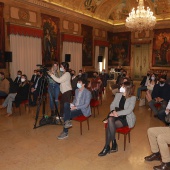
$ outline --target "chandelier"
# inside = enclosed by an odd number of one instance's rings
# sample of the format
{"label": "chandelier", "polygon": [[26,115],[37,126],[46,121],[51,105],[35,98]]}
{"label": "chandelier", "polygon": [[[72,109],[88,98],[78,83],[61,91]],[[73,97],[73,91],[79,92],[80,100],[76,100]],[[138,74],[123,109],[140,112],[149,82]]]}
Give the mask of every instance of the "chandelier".
{"label": "chandelier", "polygon": [[133,8],[131,12],[130,14],[129,12],[129,16],[126,19],[126,21],[125,26],[129,28],[132,31],[136,31],[140,32],[144,30],[152,30],[154,27],[156,23],[156,18],[157,17],[153,16],[153,12],[152,11],[151,12],[149,7],[148,6],[146,11],[144,8],[144,4],[143,0],[138,0],[139,2],[138,7],[137,5],[137,10],[136,10]]}

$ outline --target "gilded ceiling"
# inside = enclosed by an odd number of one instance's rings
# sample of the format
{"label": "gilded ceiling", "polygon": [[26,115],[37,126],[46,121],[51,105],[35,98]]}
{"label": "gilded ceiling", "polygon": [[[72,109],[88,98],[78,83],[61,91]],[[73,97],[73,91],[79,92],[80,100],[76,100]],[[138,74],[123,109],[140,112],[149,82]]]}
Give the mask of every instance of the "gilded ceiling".
{"label": "gilded ceiling", "polygon": [[[125,20],[128,15],[129,12],[131,12],[132,8],[137,6],[139,1],[135,0],[42,0],[42,1],[66,8],[85,15],[104,21],[111,24],[121,24],[125,23]],[[146,6],[144,7],[149,6],[152,11],[153,11],[155,16],[156,16],[157,20],[169,20],[170,18],[170,0],[144,0],[144,5]]]}

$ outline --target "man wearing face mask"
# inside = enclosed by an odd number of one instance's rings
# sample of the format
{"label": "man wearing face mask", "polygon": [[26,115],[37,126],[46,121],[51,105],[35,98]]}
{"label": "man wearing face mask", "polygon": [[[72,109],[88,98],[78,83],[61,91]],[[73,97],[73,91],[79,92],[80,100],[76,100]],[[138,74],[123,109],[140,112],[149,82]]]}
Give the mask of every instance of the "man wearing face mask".
{"label": "man wearing face mask", "polygon": [[72,103],[70,103],[66,102],[64,105],[64,126],[63,130],[59,136],[58,135],[58,139],[63,139],[68,137],[68,128],[72,127],[72,123],[71,123],[70,119],[78,116],[83,115],[86,117],[90,116],[91,114],[90,102],[91,98],[91,92],[85,88],[86,83],[87,85],[87,80],[82,78],[79,78],[78,81],[77,86],[78,90],[77,88],[75,92],[75,97]]}
{"label": "man wearing face mask", "polygon": [[139,101],[141,94],[142,89],[143,90],[147,90],[147,86],[150,78],[150,73],[148,70],[147,75],[148,76],[144,76],[140,84],[140,86],[137,90],[137,98]]}
{"label": "man wearing face mask", "polygon": [[40,94],[42,94],[42,89],[43,91],[42,86],[44,80],[43,75],[43,74],[41,70],[37,70],[37,78],[34,83],[31,87],[31,90],[29,98],[29,105],[32,106],[36,106],[37,99]]}
{"label": "man wearing face mask", "polygon": [[35,80],[36,82],[37,76],[37,70],[34,70],[34,72],[31,79],[31,84],[34,84]]}
{"label": "man wearing face mask", "polygon": [[[167,104],[170,99],[170,85],[166,84],[166,80],[165,76],[162,75],[160,78],[159,83],[154,86],[152,93],[152,99],[149,103],[149,105],[153,112],[154,112],[154,116],[157,117],[160,113],[161,115],[161,112],[165,111]],[[160,103],[161,104],[161,108],[158,110],[155,106],[156,103]]]}
{"label": "man wearing face mask", "polygon": [[9,82],[5,77],[5,76],[4,72],[0,72],[0,96],[7,96],[9,92],[9,88],[10,86]]}
{"label": "man wearing face mask", "polygon": [[18,85],[21,83],[21,79],[22,71],[19,70],[17,73],[17,77],[15,78],[14,83]]}

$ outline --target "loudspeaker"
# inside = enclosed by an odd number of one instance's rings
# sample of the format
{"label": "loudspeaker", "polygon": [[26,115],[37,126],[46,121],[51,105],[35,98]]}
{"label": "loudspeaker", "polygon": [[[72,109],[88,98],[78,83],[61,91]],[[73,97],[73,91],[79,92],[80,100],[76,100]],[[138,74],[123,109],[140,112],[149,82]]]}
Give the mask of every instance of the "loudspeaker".
{"label": "loudspeaker", "polygon": [[5,62],[12,62],[12,52],[8,51],[7,50],[4,54]]}
{"label": "loudspeaker", "polygon": [[98,62],[102,62],[103,60],[103,56],[98,56]]}
{"label": "loudspeaker", "polygon": [[70,62],[71,60],[71,54],[65,54],[65,62]]}

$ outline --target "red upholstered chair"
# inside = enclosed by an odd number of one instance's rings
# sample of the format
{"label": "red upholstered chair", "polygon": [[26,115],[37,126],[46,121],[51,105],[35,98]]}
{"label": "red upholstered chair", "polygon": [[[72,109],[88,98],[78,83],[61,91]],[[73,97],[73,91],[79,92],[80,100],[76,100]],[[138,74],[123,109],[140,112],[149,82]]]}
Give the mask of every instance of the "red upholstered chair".
{"label": "red upholstered chair", "polygon": [[[21,117],[21,106],[24,105],[25,106],[25,110],[26,112],[26,108],[27,106],[30,112],[29,100],[25,100],[21,102],[19,108],[19,113]],[[15,107],[14,106],[14,108],[15,108]],[[15,110],[14,111],[15,113]]]}
{"label": "red upholstered chair", "polygon": [[[127,126],[124,127],[115,129],[117,130],[116,131],[118,134],[118,141],[121,133],[122,134],[124,135],[124,152],[126,148],[126,137],[128,134],[129,144],[130,142],[130,134],[131,128],[130,128]],[[104,126],[106,130],[108,124],[106,123],[104,123]]]}
{"label": "red upholstered chair", "polygon": [[127,125],[126,127],[124,127],[116,129],[116,131],[118,134],[118,141],[119,139],[120,134],[123,134],[124,136],[124,152],[126,148],[126,137],[128,134],[129,144],[130,142],[130,135],[131,127],[130,129]]}
{"label": "red upholstered chair", "polygon": [[73,120],[80,122],[80,133],[82,136],[82,122],[87,121],[88,131],[89,129],[89,117],[91,116],[87,117],[86,117],[82,115],[83,116],[78,116],[73,118]]}
{"label": "red upholstered chair", "polygon": [[93,99],[91,99],[90,104],[92,111],[94,110],[94,118],[95,116],[95,110],[97,107],[98,114],[99,116],[99,111],[98,107],[100,103],[99,104],[99,100]]}

